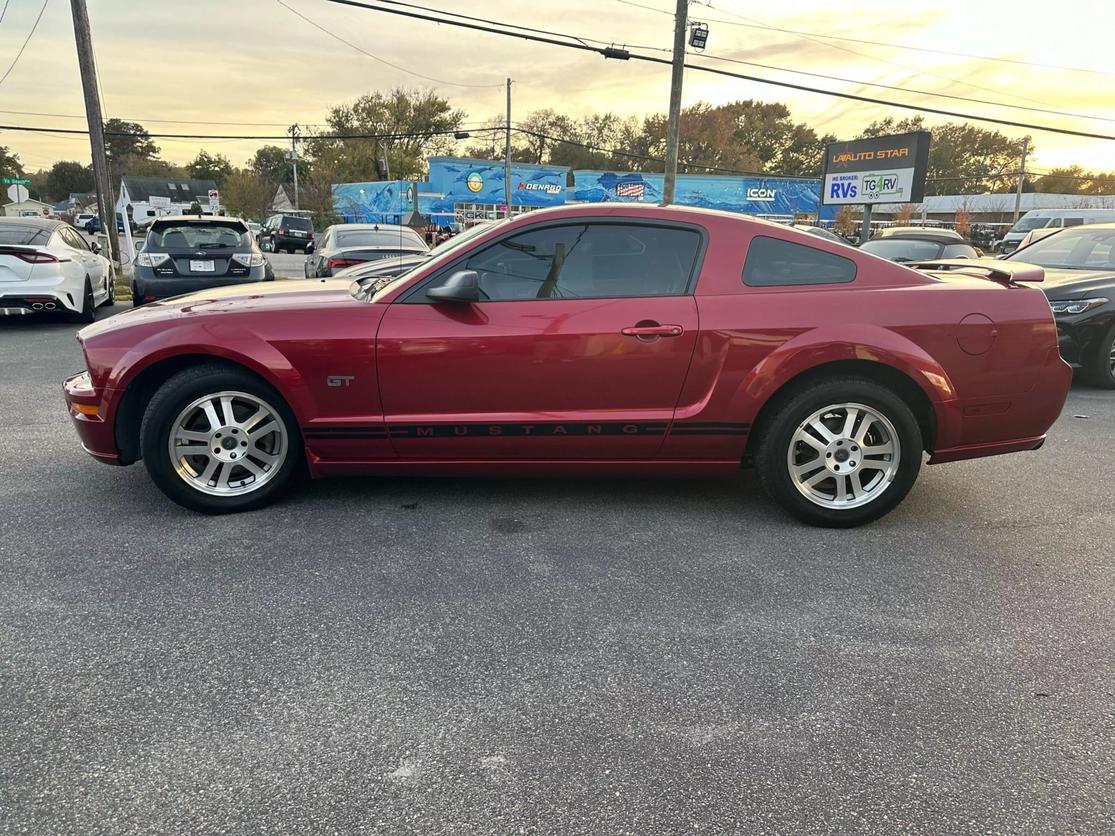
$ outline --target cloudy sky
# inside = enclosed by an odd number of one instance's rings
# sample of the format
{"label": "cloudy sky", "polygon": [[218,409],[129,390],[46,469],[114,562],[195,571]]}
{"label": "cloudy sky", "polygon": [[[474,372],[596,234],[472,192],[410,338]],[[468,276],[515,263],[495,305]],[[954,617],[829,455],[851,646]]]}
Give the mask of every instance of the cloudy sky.
{"label": "cloudy sky", "polygon": [[[309,25],[276,0],[88,0],[106,114],[141,122],[153,133],[281,134],[289,123],[321,124],[328,109],[369,91],[398,85],[433,86],[477,122],[503,111],[503,90],[497,84],[513,76],[516,114],[547,106],[576,115],[605,110],[638,115],[666,109],[669,67],[604,60],[597,55],[350,8],[320,0],[282,0],[302,15],[401,69],[373,60]],[[690,18],[710,23],[708,54],[693,60],[773,79],[1037,124],[1115,135],[1115,52],[1111,45],[1115,7],[1109,0],[938,2],[932,4],[818,0],[765,4],[733,0],[691,2]],[[0,124],[82,128],[83,109],[69,1],[48,0],[39,28],[0,89]],[[669,0],[483,0],[428,0],[422,5],[647,49],[669,47],[673,35]],[[684,104],[752,98],[786,102],[796,118],[845,138],[876,118],[908,112],[690,71],[685,80]],[[1035,133],[1037,170],[1074,164],[1115,171],[1115,142]],[[87,139],[0,130],[0,144],[14,149],[30,171],[63,159],[89,160]],[[0,76],[9,67],[42,7],[42,0],[10,0],[0,28]],[[263,141],[157,139],[164,158],[185,163],[202,147],[242,164]],[[959,97],[964,101],[868,88],[854,82],[873,82]],[[729,64],[707,57],[712,55],[769,65],[768,69]],[[819,39],[765,28],[775,27],[860,41]],[[909,46],[1004,59],[995,61],[915,50]],[[1057,111],[1045,113],[995,106],[991,102]],[[790,69],[821,74],[822,79],[789,73]],[[1018,137],[1027,131],[1001,128]]]}

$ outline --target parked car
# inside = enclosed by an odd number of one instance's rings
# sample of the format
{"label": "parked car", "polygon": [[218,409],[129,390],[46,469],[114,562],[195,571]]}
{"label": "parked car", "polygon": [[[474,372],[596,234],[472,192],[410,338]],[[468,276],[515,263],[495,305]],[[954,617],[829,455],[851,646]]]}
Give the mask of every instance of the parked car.
{"label": "parked car", "polygon": [[955,231],[947,229],[906,227],[892,227],[881,231],[880,235],[861,244],[860,249],[895,262],[934,261],[944,259],[977,258],[980,254]]}
{"label": "parked car", "polygon": [[269,281],[274,278],[273,270],[252,238],[244,221],[231,218],[189,215],[185,216],[166,216],[158,219],[150,226],[140,252],[136,256],[132,283],[133,303],[137,306],[199,290],[254,282]]}
{"label": "parked car", "polygon": [[766,490],[789,511],[812,524],[849,527],[878,518],[898,504],[913,485],[927,451],[932,464],[1041,447],[1066,398],[1072,371],[1057,354],[1054,319],[1042,293],[1021,283],[1041,280],[1041,268],[1003,264],[951,274],[916,271],[786,227],[720,211],[633,204],[584,204],[531,212],[499,225],[375,290],[340,280],[228,289],[181,297],[138,315],[115,317],[79,332],[88,370],[66,380],[64,391],[85,449],[102,462],[125,465],[142,459],[153,480],[173,501],[202,512],[221,513],[257,508],[277,499],[302,468],[314,474],[538,474],[639,475],[728,474],[752,461]]}
{"label": "parked car", "polygon": [[248,221],[247,224],[249,231],[253,238],[258,244],[262,228],[262,224]]}
{"label": "parked car", "polygon": [[413,254],[424,254],[429,252],[427,245],[419,234],[409,227],[383,224],[340,224],[327,227],[316,242],[309,245],[304,267],[305,277],[310,278],[332,276],[334,272],[361,263]]}
{"label": "parked car", "polygon": [[309,245],[313,242],[315,237],[312,223],[308,218],[292,215],[280,214],[269,217],[265,224],[261,234],[270,244],[270,252],[292,252],[299,251],[306,253]]}
{"label": "parked car", "polygon": [[95,220],[99,223],[99,217],[94,213],[85,212],[77,214],[74,220],[73,225],[78,228],[87,231],[88,224]]}
{"label": "parked car", "polygon": [[461,233],[452,237],[428,250],[401,256],[390,257],[368,262],[363,262],[344,268],[332,275],[336,278],[343,278],[349,281],[361,281],[365,279],[392,277],[400,275],[423,263],[435,255],[440,255],[452,248],[461,246],[494,226],[498,222],[483,222],[473,226]]}
{"label": "parked car", "polygon": [[1044,236],[1006,257],[1005,261],[1033,264],[1045,268],[1045,280],[1041,286],[1047,296],[1057,324],[1060,351],[1065,360],[1078,366],[1089,383],[1102,388],[1115,389],[1115,223],[1083,226]]}
{"label": "parked car", "polygon": [[72,226],[57,220],[34,218],[1,218],[0,223],[0,314],[28,314],[38,312],[67,312],[78,321],[94,322],[96,308],[102,305],[111,306],[115,301],[113,268],[108,259],[100,255],[99,244],[88,244]]}
{"label": "parked car", "polygon": [[1003,237],[999,245],[1000,251],[1005,254],[1009,254],[1019,247],[1024,236],[1031,231],[1041,229],[1058,229],[1085,225],[1115,222],[1115,209],[1043,209],[1027,211]]}

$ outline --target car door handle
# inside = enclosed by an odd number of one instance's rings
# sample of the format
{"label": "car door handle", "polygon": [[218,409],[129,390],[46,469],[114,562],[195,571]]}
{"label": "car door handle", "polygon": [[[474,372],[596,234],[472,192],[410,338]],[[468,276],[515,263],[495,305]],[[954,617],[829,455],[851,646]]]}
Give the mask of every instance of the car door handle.
{"label": "car door handle", "polygon": [[622,328],[621,332],[623,335],[643,338],[650,337],[672,337],[681,336],[685,330],[680,326],[671,324],[663,325],[654,324],[656,325],[640,325]]}

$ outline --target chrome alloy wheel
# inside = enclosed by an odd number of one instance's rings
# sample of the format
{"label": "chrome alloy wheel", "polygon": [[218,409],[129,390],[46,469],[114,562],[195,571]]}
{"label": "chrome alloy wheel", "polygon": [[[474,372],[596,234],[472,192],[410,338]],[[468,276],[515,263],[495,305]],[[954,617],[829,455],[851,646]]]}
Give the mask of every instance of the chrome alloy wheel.
{"label": "chrome alloy wheel", "polygon": [[875,500],[889,487],[898,472],[902,448],[897,433],[891,422],[877,410],[862,404],[844,403],[831,405],[815,412],[800,424],[792,436],[787,454],[787,465],[791,480],[799,492],[814,504],[831,509],[848,509],[862,506]]}
{"label": "chrome alloy wheel", "polygon": [[168,451],[176,472],[191,488],[206,494],[218,496],[238,496],[256,491],[268,482],[280,471],[288,451],[287,431],[277,411],[257,396],[239,391],[223,391],[198,398],[182,410],[174,421],[168,439]]}

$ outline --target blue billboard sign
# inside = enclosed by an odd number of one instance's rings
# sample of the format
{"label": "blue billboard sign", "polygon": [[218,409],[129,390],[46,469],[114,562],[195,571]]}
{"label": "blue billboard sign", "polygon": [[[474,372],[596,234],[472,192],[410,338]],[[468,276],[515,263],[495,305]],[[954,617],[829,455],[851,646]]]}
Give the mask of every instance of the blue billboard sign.
{"label": "blue billboard sign", "polygon": [[[412,183],[408,181],[378,181],[355,183],[337,184],[332,187],[334,212],[347,222],[370,223],[402,223],[412,208],[411,189]],[[454,221],[455,213],[452,201],[448,201],[438,194],[432,194],[428,191],[429,183],[419,183],[418,212],[437,223],[448,224]]]}
{"label": "blue billboard sign", "polygon": [[[676,183],[675,204],[758,215],[791,217],[797,214],[815,214],[820,192],[820,180],[709,175],[678,175]],[[606,202],[610,201],[656,203],[661,202],[664,176],[660,173],[649,173],[578,170],[574,173],[573,201]],[[826,207],[821,214],[823,218],[835,217],[835,211]]]}
{"label": "blue billboard sign", "polygon": [[[430,191],[441,193],[447,201],[454,203],[470,203],[503,205],[505,201],[505,170],[502,162],[442,157],[433,157],[428,160]],[[566,200],[568,167],[514,163],[511,168],[511,203],[516,206],[545,207],[562,205]]]}

